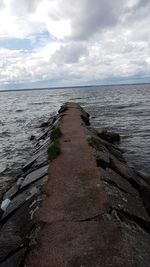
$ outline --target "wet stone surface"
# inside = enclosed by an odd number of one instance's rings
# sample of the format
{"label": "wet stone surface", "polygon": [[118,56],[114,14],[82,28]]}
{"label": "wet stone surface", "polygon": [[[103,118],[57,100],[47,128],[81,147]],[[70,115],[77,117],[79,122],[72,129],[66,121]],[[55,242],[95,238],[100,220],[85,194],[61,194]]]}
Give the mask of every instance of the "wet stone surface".
{"label": "wet stone surface", "polygon": [[41,178],[47,174],[48,170],[48,165],[47,165],[43,167],[41,167],[41,168],[34,171],[27,175],[24,180],[21,186],[21,190],[24,186],[25,187],[30,184]]}

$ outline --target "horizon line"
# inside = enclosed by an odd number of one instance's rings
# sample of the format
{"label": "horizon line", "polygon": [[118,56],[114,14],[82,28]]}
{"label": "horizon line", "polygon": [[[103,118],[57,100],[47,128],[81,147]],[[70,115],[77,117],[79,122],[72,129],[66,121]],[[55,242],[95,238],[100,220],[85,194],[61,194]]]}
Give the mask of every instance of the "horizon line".
{"label": "horizon line", "polygon": [[64,86],[48,87],[40,87],[34,88],[36,87],[31,88],[27,88],[13,89],[3,89],[1,90],[0,88],[0,92],[21,91],[25,91],[44,90],[61,89],[78,88],[85,87],[83,88],[88,87],[95,87],[110,86],[108,87],[113,86],[117,86],[121,85],[119,86],[134,85],[142,85],[146,84],[146,85],[150,84],[150,82],[135,82],[131,83],[118,83],[114,84],[116,83],[110,84],[101,84],[97,85],[99,84],[87,85],[80,85],[68,86]]}

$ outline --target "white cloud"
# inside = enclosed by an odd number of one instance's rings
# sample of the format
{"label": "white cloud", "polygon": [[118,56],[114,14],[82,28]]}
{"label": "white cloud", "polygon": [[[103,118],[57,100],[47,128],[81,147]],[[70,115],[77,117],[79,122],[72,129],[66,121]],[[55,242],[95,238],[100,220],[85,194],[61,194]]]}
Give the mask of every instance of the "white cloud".
{"label": "white cloud", "polygon": [[[39,81],[46,79],[52,81],[57,85],[64,85],[69,82],[73,84],[85,83],[110,79],[114,77],[122,77],[126,78],[139,75],[139,77],[150,76],[150,61],[149,57],[150,51],[150,42],[149,27],[150,21],[149,12],[150,4],[148,0],[117,0],[113,1],[107,0],[78,0],[74,1],[56,0],[5,0],[5,2],[0,0],[0,22],[1,26],[0,33],[0,38],[16,38],[21,39],[28,38],[31,42],[33,48],[25,51],[25,48],[18,50],[12,47],[12,51],[1,46],[0,55],[2,59],[0,65],[0,84],[23,83]],[[49,38],[43,36],[43,41],[40,43],[36,36],[45,32],[49,32]]]}

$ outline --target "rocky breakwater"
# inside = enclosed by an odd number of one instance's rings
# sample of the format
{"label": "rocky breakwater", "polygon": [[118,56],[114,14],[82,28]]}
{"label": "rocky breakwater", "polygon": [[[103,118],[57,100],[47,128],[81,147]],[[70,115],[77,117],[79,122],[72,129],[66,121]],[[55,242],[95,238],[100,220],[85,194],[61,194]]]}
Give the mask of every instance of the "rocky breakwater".
{"label": "rocky breakwater", "polygon": [[49,157],[49,148],[53,142],[53,136],[56,131],[59,121],[63,115],[62,113],[51,118],[46,122],[42,123],[40,126],[42,129],[42,134],[36,138],[32,136],[31,140],[34,140],[35,144],[35,153],[33,157],[29,159],[29,160],[22,169],[22,175],[16,178],[16,183],[11,186],[8,191],[4,193],[2,198],[0,201],[0,266],[5,267],[11,267],[24,266],[24,260],[29,251],[36,242],[36,233],[38,230],[34,225],[34,223],[32,219],[35,212],[38,209],[41,202],[46,196],[44,192],[42,192],[42,186],[47,182],[48,178],[48,167],[51,160],[57,155],[58,150],[56,154]]}
{"label": "rocky breakwater", "polygon": [[0,249],[0,266],[17,267],[15,266],[62,267],[99,267],[116,267],[127,266],[146,267],[150,266],[150,188],[149,181],[143,177],[129,166],[123,156],[123,152],[119,147],[120,138],[119,134],[106,131],[99,132],[90,126],[90,116],[76,103],[66,103],[59,111],[57,116],[44,125],[46,131],[37,141],[37,151],[35,155],[23,168],[22,177],[18,177],[16,184],[5,193],[1,205],[1,210]]}

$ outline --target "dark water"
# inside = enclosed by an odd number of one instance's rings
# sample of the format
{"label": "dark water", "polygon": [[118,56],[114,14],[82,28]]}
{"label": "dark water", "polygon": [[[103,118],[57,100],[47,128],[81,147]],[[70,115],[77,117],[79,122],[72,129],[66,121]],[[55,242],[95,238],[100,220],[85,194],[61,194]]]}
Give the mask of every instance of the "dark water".
{"label": "dark water", "polygon": [[121,146],[126,151],[125,156],[131,165],[144,172],[149,175],[150,171],[150,144],[149,140],[150,134],[150,85],[129,85],[127,86],[107,86],[70,89],[58,89],[38,91],[3,92],[0,92],[0,172],[17,172],[23,163],[29,158],[32,153],[33,143],[29,139],[32,134],[38,135],[41,131],[39,124],[58,111],[60,105],[67,101],[74,101],[80,103],[91,115],[91,121],[93,126],[99,129],[105,128],[110,130],[114,130],[120,133],[122,138]]}

